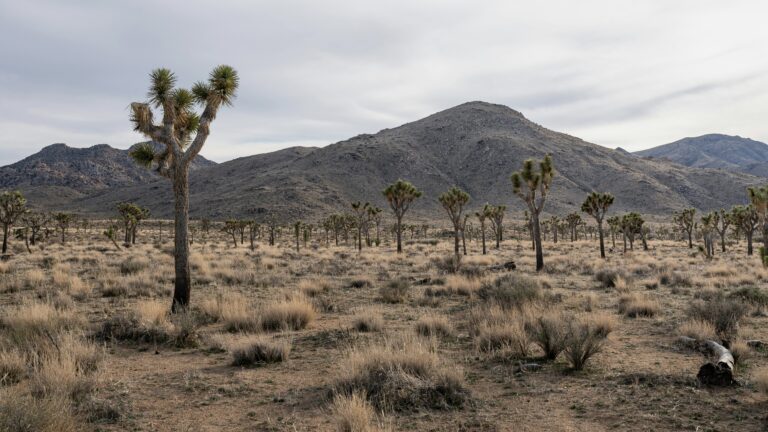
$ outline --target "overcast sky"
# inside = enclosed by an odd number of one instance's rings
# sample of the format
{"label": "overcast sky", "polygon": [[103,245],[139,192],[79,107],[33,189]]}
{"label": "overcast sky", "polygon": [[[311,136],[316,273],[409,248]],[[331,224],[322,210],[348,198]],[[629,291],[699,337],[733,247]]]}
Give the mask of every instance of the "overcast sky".
{"label": "overcast sky", "polygon": [[325,145],[362,133],[374,133],[474,99],[514,107],[539,124],[605,146],[639,150],[686,137],[716,132],[768,140],[768,1],[661,0],[461,1],[440,0],[258,1],[80,1],[0,0],[0,165],[11,163],[57,141],[81,148],[104,142],[123,149],[141,140],[128,123],[128,104],[145,98],[149,71],[161,66],[173,69],[184,86],[206,77],[212,66],[226,62],[239,70],[242,84],[234,107],[222,110],[202,154],[218,162],[295,145]]}

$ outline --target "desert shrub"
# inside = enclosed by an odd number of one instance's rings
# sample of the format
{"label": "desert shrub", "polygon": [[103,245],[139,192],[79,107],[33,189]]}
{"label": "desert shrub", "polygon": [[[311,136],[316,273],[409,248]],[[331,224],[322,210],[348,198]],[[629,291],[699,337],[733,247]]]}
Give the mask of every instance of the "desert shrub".
{"label": "desert shrub", "polygon": [[745,364],[749,359],[752,355],[752,351],[745,341],[741,340],[737,340],[732,342],[731,342],[728,348],[731,352],[734,358],[735,363],[741,365]]}
{"label": "desert shrub", "polygon": [[617,320],[615,315],[603,312],[598,312],[596,313],[589,314],[580,318],[582,322],[591,328],[595,335],[605,338],[606,337],[613,332],[617,325]]}
{"label": "desert shrub", "polygon": [[484,300],[498,305],[504,309],[519,308],[526,304],[538,301],[543,299],[540,287],[537,281],[530,277],[510,274],[502,276],[490,282],[483,283],[477,292],[479,297]]}
{"label": "desert shrub", "polygon": [[395,279],[380,288],[379,292],[382,300],[387,303],[402,303],[406,301],[411,287],[409,282],[404,279]]}
{"label": "desert shrub", "polygon": [[437,271],[441,274],[455,274],[459,272],[462,266],[462,260],[461,255],[452,254],[442,257],[438,257],[432,258],[431,262]]}
{"label": "desert shrub", "polygon": [[718,335],[724,339],[729,340],[738,333],[739,321],[746,315],[748,307],[740,301],[728,299],[718,299],[709,301],[695,301],[689,306],[688,315],[691,318],[706,321],[713,325]]}
{"label": "desert shrub", "polygon": [[102,297],[124,297],[128,295],[128,290],[126,286],[122,284],[114,283],[109,283],[103,285],[100,290]]}
{"label": "desert shrub", "polygon": [[567,322],[571,319],[559,311],[550,311],[530,320],[525,327],[531,340],[543,350],[546,359],[553,360],[564,350],[565,338],[568,330]]}
{"label": "desert shrub", "polygon": [[15,384],[21,381],[26,375],[27,369],[26,360],[20,351],[16,350],[7,350],[3,351],[0,351],[0,387]]}
{"label": "desert shrub", "polygon": [[569,324],[565,339],[564,348],[564,353],[570,364],[574,370],[581,370],[586,365],[587,361],[602,350],[607,335],[590,323],[588,319],[573,320]]}
{"label": "desert shrub", "polygon": [[260,325],[259,320],[255,310],[248,299],[239,294],[233,293],[226,294],[228,295],[218,294],[212,299],[206,299],[201,302],[198,307],[198,312],[205,321],[212,322],[222,322],[225,330],[231,332],[247,332],[259,330]]}
{"label": "desert shrub", "polygon": [[768,395],[768,368],[764,368],[755,372],[755,377],[754,379],[757,389],[763,393],[763,394]]}
{"label": "desert shrub", "polygon": [[50,336],[66,331],[78,329],[84,325],[84,320],[78,315],[74,311],[56,308],[48,303],[33,302],[7,309],[5,316],[0,317],[0,331],[10,342],[21,349],[37,344],[42,340],[48,340]]}
{"label": "desert shrub", "polygon": [[431,337],[445,337],[453,335],[454,331],[452,326],[449,322],[446,317],[437,315],[428,315],[422,317],[416,322],[415,327],[416,333],[422,336]]}
{"label": "desert shrub", "polygon": [[278,363],[287,360],[290,353],[291,347],[290,343],[270,340],[262,338],[256,338],[247,340],[232,348],[232,365],[237,366],[255,366],[272,363]]}
{"label": "desert shrub", "polygon": [[717,340],[717,332],[714,326],[711,322],[700,319],[689,319],[679,327],[679,334],[699,341],[710,340]]}
{"label": "desert shrub", "polygon": [[490,352],[503,351],[509,353],[511,357],[518,358],[524,358],[529,356],[530,352],[529,348],[530,342],[529,336],[525,328],[525,323],[523,319],[516,319],[512,318],[504,322],[497,322],[485,324],[480,326],[475,341],[478,350],[482,352]]}
{"label": "desert shrub", "polygon": [[331,290],[332,286],[328,280],[322,279],[312,279],[308,280],[304,280],[300,281],[297,287],[299,292],[303,294],[308,297],[315,297],[322,293],[327,292]]}
{"label": "desert shrub", "polygon": [[339,432],[374,432],[379,429],[375,426],[376,417],[373,408],[363,394],[355,393],[350,395],[336,395],[333,402],[332,411],[335,417],[336,429]]}
{"label": "desert shrub", "polygon": [[96,334],[97,338],[103,340],[113,340],[156,343],[164,343],[174,339],[174,327],[169,318],[169,305],[163,302],[155,301],[145,301],[137,304],[134,309],[126,313],[114,316],[104,322]]}
{"label": "desert shrub", "polygon": [[343,395],[365,394],[374,407],[381,410],[407,411],[420,408],[447,409],[462,407],[468,398],[468,391],[465,386],[463,376],[454,369],[445,365],[431,347],[416,339],[406,339],[399,341],[390,341],[382,345],[373,345],[361,350],[352,351],[340,369],[341,374],[334,383],[336,393]]}
{"label": "desert shrub", "polygon": [[145,270],[145,269],[149,268],[150,263],[148,259],[143,257],[138,257],[132,256],[120,263],[120,272],[124,275],[135,274]]}
{"label": "desert shrub", "polygon": [[358,289],[372,286],[373,284],[370,279],[369,279],[365,277],[361,277],[353,279],[349,282],[349,286],[352,288],[356,288]]}
{"label": "desert shrub", "polygon": [[594,277],[596,281],[600,282],[601,286],[604,288],[616,288],[618,284],[626,283],[628,281],[628,277],[624,271],[617,269],[601,269],[595,273]]}
{"label": "desert shrub", "polygon": [[13,394],[0,399],[0,431],[5,432],[76,432],[84,430],[84,426],[77,421],[69,401],[61,397],[36,398],[22,394]]}
{"label": "desert shrub", "polygon": [[371,309],[368,309],[357,312],[352,319],[352,328],[360,332],[377,332],[382,330],[384,326],[384,322],[380,312]]}
{"label": "desert shrub", "polygon": [[738,289],[730,294],[729,297],[735,299],[748,303],[760,309],[762,309],[768,306],[768,292],[755,286],[746,286]]}
{"label": "desert shrub", "polygon": [[311,323],[316,318],[316,313],[312,303],[301,297],[294,297],[294,298],[274,304],[268,306],[262,310],[259,322],[262,329],[266,331],[297,330],[301,330]]}
{"label": "desert shrub", "polygon": [[657,301],[646,296],[635,294],[628,294],[620,297],[618,311],[628,317],[634,318],[641,317],[652,317],[659,313],[660,307]]}
{"label": "desert shrub", "polygon": [[693,284],[691,279],[688,275],[676,272],[670,270],[666,270],[659,275],[659,283],[666,286],[673,287],[691,287]]}

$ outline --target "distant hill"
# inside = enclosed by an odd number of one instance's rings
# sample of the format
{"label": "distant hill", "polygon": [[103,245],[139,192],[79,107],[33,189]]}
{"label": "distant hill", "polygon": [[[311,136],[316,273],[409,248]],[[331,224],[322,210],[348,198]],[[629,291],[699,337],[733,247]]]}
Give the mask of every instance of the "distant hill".
{"label": "distant hill", "polygon": [[691,137],[635,153],[640,156],[668,160],[688,167],[705,168],[716,168],[734,171],[739,171],[761,176],[768,176],[768,144],[743,137],[718,134],[710,134],[697,137]]}
{"label": "distant hill", "polygon": [[[44,201],[50,206],[56,206],[98,191],[148,183],[158,180],[160,176],[138,165],[129,156],[129,150],[116,149],[106,144],[101,144],[86,148],[74,148],[60,143],[47,146],[40,151],[16,163],[0,168],[0,189],[20,189],[26,192],[30,200],[39,202]],[[216,163],[199,156],[192,165],[194,169],[214,166]]]}
{"label": "distant hill", "polygon": [[[760,178],[737,172],[687,167],[660,160],[649,160],[589,143],[574,137],[549,130],[528,120],[520,113],[507,107],[483,102],[469,102],[419,120],[374,134],[365,134],[321,148],[294,148],[242,158],[199,170],[191,175],[191,211],[193,216],[262,218],[271,211],[290,219],[314,220],[333,211],[348,210],[350,201],[363,200],[387,208],[380,190],[400,177],[409,180],[425,193],[413,207],[412,214],[427,217],[443,217],[436,197],[454,184],[464,189],[472,196],[471,208],[479,208],[483,203],[506,204],[511,211],[522,213],[522,203],[512,194],[510,176],[528,158],[539,158],[552,153],[557,174],[545,212],[561,214],[578,209],[586,194],[592,190],[612,192],[617,198],[612,211],[635,210],[652,214],[666,214],[684,207],[710,209],[745,202],[745,187],[762,182]],[[172,194],[169,182],[162,180],[125,187],[106,188],[68,203],[71,209],[99,213],[111,213],[115,203],[125,200],[137,201],[150,207],[155,215],[170,216],[172,212]]]}

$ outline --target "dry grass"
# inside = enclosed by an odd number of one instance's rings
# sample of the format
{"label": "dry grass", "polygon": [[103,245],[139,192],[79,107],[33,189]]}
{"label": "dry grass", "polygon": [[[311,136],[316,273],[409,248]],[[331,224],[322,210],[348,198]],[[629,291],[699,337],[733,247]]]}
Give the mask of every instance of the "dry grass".
{"label": "dry grass", "polygon": [[619,312],[630,318],[645,317],[655,317],[660,311],[660,305],[656,300],[646,296],[635,293],[622,295],[619,300],[619,304],[618,308]]}
{"label": "dry grass", "polygon": [[85,426],[76,419],[69,401],[61,397],[37,398],[24,394],[14,393],[0,400],[0,431],[5,432],[82,432]]}
{"label": "dry grass", "polygon": [[543,298],[540,286],[536,279],[526,276],[511,274],[497,278],[491,282],[483,283],[481,287],[477,292],[479,297],[487,302],[497,305],[505,309],[520,308],[531,303],[541,301]]}
{"label": "dry grass", "polygon": [[570,321],[564,344],[564,350],[565,356],[574,370],[580,370],[584,368],[589,359],[601,351],[605,342],[607,336],[599,329],[592,325],[588,319]]}
{"label": "dry grass", "polygon": [[381,287],[379,291],[382,301],[389,303],[404,303],[408,298],[411,287],[408,281],[402,279],[398,279],[392,281]]}
{"label": "dry grass", "polygon": [[373,345],[361,350],[353,350],[340,369],[342,372],[334,384],[335,391],[343,395],[366,394],[369,401],[378,409],[406,411],[416,408],[430,408],[449,409],[463,406],[468,396],[463,377],[458,371],[445,365],[429,344],[415,338],[406,338],[395,341],[388,341],[382,345]]}
{"label": "dry grass", "polygon": [[335,418],[336,430],[339,432],[381,432],[390,430],[381,426],[373,408],[364,395],[357,393],[350,395],[335,395],[331,409]]}
{"label": "dry grass", "polygon": [[2,334],[14,344],[20,347],[30,346],[40,343],[40,339],[47,339],[50,335],[54,335],[64,331],[78,329],[84,325],[84,318],[73,311],[58,309],[48,303],[30,302],[7,310],[6,315],[0,318],[0,327]]}
{"label": "dry grass", "polygon": [[539,346],[544,353],[545,359],[555,360],[565,347],[566,336],[568,332],[568,323],[572,318],[567,316],[559,310],[545,312],[537,317],[532,319],[527,323],[526,328],[532,341]]}
{"label": "dry grass", "polygon": [[360,332],[380,332],[384,327],[384,320],[380,310],[371,308],[367,308],[357,311],[352,319],[352,328]]}
{"label": "dry grass", "polygon": [[427,315],[422,317],[416,322],[415,327],[416,333],[422,336],[431,337],[449,337],[453,335],[454,331],[453,327],[445,316],[435,315]]}
{"label": "dry grass", "polygon": [[717,340],[717,333],[715,327],[710,322],[699,319],[690,319],[681,324],[678,330],[680,335],[692,338],[699,341],[710,340]]}
{"label": "dry grass", "polygon": [[269,331],[301,330],[305,328],[315,319],[317,314],[312,303],[300,296],[296,296],[291,299],[270,305],[263,309],[260,314],[259,323],[262,330]]}
{"label": "dry grass", "polygon": [[232,356],[232,365],[237,366],[255,366],[272,363],[279,363],[287,360],[291,350],[291,346],[289,342],[272,340],[261,337],[252,337],[239,342],[231,348]]}
{"label": "dry grass", "polygon": [[764,394],[768,396],[768,368],[763,368],[755,372],[754,377],[754,381],[757,389]]}
{"label": "dry grass", "polygon": [[0,352],[0,387],[15,384],[21,381],[26,376],[27,370],[27,361],[20,351],[13,349]]}
{"label": "dry grass", "polygon": [[720,337],[727,339],[734,337],[738,333],[740,321],[747,313],[748,308],[741,301],[716,298],[708,301],[698,300],[691,303],[688,312],[689,317],[711,323]]}

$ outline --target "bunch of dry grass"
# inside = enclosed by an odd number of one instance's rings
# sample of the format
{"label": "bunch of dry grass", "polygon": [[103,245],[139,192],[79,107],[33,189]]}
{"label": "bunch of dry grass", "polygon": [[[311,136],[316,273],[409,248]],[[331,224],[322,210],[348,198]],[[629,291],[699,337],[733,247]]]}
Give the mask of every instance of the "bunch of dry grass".
{"label": "bunch of dry grass", "polygon": [[708,321],[700,319],[690,319],[681,324],[678,330],[680,335],[694,339],[698,341],[717,340],[717,332],[713,324]]}
{"label": "bunch of dry grass", "polygon": [[335,418],[337,432],[377,432],[390,430],[379,425],[379,422],[373,408],[364,395],[359,393],[355,393],[350,395],[335,395],[332,407],[332,412]]}
{"label": "bunch of dry grass", "polygon": [[265,364],[282,362],[287,360],[291,350],[291,346],[289,342],[272,340],[261,337],[252,337],[237,343],[231,348],[232,356],[232,364],[235,366],[256,366]]}
{"label": "bunch of dry grass", "polygon": [[572,318],[557,310],[545,312],[529,321],[525,327],[531,340],[543,350],[546,359],[555,360],[565,347],[565,340],[568,330],[568,323]]}
{"label": "bunch of dry grass", "polygon": [[53,335],[70,330],[76,330],[84,325],[84,319],[71,310],[63,309],[58,309],[48,303],[32,302],[8,309],[6,315],[0,318],[0,329],[2,333],[12,344],[23,349],[28,346],[33,346]]}
{"label": "bunch of dry grass", "polygon": [[588,318],[582,318],[570,322],[566,335],[564,343],[564,353],[569,362],[574,370],[582,370],[588,361],[588,360],[601,351],[607,336],[604,331],[591,324]]}
{"label": "bunch of dry grass", "polygon": [[149,260],[145,257],[136,256],[132,256],[120,263],[120,272],[125,275],[134,274],[141,272],[149,268],[150,264]]}
{"label": "bunch of dry grass", "polygon": [[312,303],[302,296],[294,296],[287,300],[270,305],[264,308],[261,312],[259,320],[261,328],[266,331],[271,331],[300,330],[308,326],[316,317],[316,312]]}
{"label": "bunch of dry grass", "polygon": [[745,304],[740,301],[720,298],[707,301],[698,300],[691,303],[688,312],[689,317],[711,323],[719,336],[727,340],[732,339],[738,332],[740,320],[746,315],[748,308]]}
{"label": "bunch of dry grass", "polygon": [[544,299],[541,290],[540,286],[537,280],[527,276],[513,274],[509,274],[500,277],[490,282],[484,282],[477,292],[478,296],[485,301],[499,306],[504,309],[519,308],[531,303],[538,302]]}
{"label": "bunch of dry grass", "polygon": [[458,371],[445,365],[428,343],[415,338],[405,338],[394,341],[387,341],[382,345],[372,345],[364,349],[352,351],[340,369],[341,374],[334,384],[334,389],[338,394],[349,395],[364,393],[373,406],[382,410],[411,410],[421,408],[448,409],[462,407],[468,396],[463,377]]}
{"label": "bunch of dry grass", "polygon": [[660,306],[657,301],[647,296],[641,295],[636,293],[621,295],[618,306],[619,312],[628,317],[634,318],[641,317],[652,317],[658,314],[660,310]]}
{"label": "bunch of dry grass", "polygon": [[381,287],[379,292],[382,300],[387,303],[404,303],[408,298],[410,290],[410,283],[404,279],[398,279],[392,281]]}
{"label": "bunch of dry grass", "polygon": [[10,349],[8,350],[0,351],[0,387],[15,384],[21,381],[26,376],[27,370],[26,360],[23,354],[17,349]]}
{"label": "bunch of dry grass", "polygon": [[360,332],[377,332],[382,330],[384,326],[384,321],[381,313],[379,310],[371,308],[366,308],[356,312],[352,319],[352,328]]}
{"label": "bunch of dry grass", "polygon": [[763,368],[755,372],[754,379],[757,389],[766,395],[768,395],[768,368]]}
{"label": "bunch of dry grass", "polygon": [[297,286],[298,291],[304,295],[308,297],[315,297],[322,293],[328,293],[332,288],[332,283],[328,280],[324,278],[317,278],[313,279],[305,279],[300,281]]}
{"label": "bunch of dry grass", "polygon": [[445,316],[437,315],[427,315],[422,317],[416,322],[415,327],[416,333],[422,336],[431,337],[449,337],[453,335],[454,331],[453,327]]}
{"label": "bunch of dry grass", "polygon": [[0,432],[80,432],[86,427],[77,420],[70,402],[61,397],[36,398],[19,392],[15,392],[0,400]]}
{"label": "bunch of dry grass", "polygon": [[527,310],[519,311],[506,310],[494,305],[489,308],[479,308],[472,311],[471,316],[471,329],[475,336],[475,345],[480,352],[504,352],[515,358],[524,358],[530,355],[530,338],[525,326],[530,319],[530,315]]}
{"label": "bunch of dry grass", "polygon": [[164,343],[174,339],[175,328],[169,317],[170,306],[166,303],[155,300],[151,300],[138,303],[130,312],[112,317],[104,322],[96,335],[101,340],[119,340],[139,342]]}

